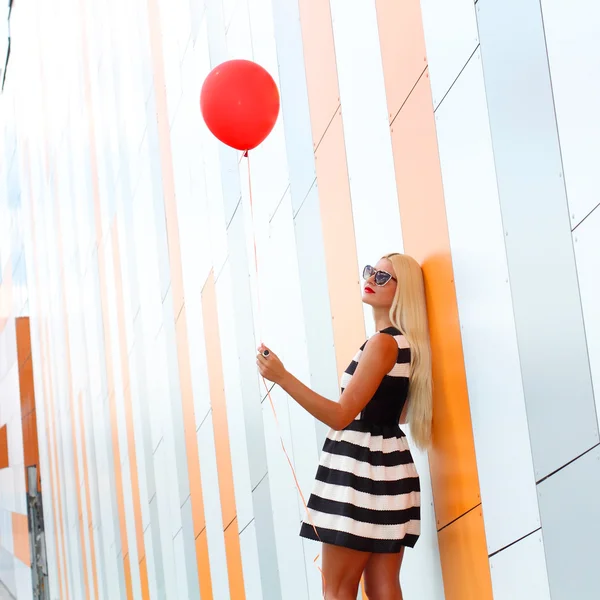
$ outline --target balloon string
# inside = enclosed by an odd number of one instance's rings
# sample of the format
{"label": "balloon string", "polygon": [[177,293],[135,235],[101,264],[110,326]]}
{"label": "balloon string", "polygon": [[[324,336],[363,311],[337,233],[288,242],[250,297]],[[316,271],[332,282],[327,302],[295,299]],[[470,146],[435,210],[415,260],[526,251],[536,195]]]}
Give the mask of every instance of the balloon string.
{"label": "balloon string", "polygon": [[[270,390],[264,377],[262,377],[263,384],[265,388],[273,414],[281,446],[288,463],[294,479],[295,485],[303,504],[306,514],[318,540],[322,543],[320,536],[314,523],[299,483],[298,478],[291,460],[285,446],[277,414]],[[259,327],[260,328],[261,311],[260,296],[260,291],[258,279],[258,260],[256,239],[254,227],[254,218],[250,160],[247,150],[243,156],[247,158],[250,211],[252,224],[252,237],[254,254],[255,278],[257,293],[257,308]],[[317,554],[313,561],[321,576],[323,587],[323,595],[325,595],[326,583],[325,577],[321,568],[317,563],[321,554]]]}

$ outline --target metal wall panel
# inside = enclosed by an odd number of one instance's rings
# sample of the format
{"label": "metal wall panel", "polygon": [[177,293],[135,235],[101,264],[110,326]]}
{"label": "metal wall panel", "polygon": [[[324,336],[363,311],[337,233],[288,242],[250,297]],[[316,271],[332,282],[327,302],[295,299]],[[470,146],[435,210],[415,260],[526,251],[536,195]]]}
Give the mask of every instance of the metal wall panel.
{"label": "metal wall panel", "polygon": [[494,590],[494,600],[551,600],[542,533],[538,530],[490,558],[491,573]]}
{"label": "metal wall panel", "polygon": [[597,167],[600,161],[600,79],[597,75],[600,70],[600,7],[595,0],[581,0],[576,3],[569,3],[558,0],[541,0],[544,26],[560,141],[562,158],[570,212],[571,227],[576,227],[599,203],[598,190],[600,186],[600,173]]}
{"label": "metal wall panel", "polygon": [[431,84],[434,111],[443,99],[477,47],[479,43],[475,13],[475,5],[473,0],[421,0],[421,7],[424,33]]}
{"label": "metal wall panel", "polygon": [[600,553],[600,448],[596,447],[539,484],[539,497],[543,526],[545,550],[552,600],[596,600],[600,585],[600,572],[598,568],[598,557]]}
{"label": "metal wall panel", "polygon": [[[514,309],[536,479],[544,477],[596,444],[599,439],[567,205],[540,7],[537,1],[507,0],[501,4],[492,0],[478,0],[477,11],[485,82]],[[569,398],[569,410],[565,412],[565,398]]]}
{"label": "metal wall panel", "polygon": [[596,411],[600,417],[600,278],[600,209],[596,209],[584,222],[580,224],[573,234],[583,312],[584,316],[590,364],[595,393]]}
{"label": "metal wall panel", "polygon": [[467,377],[488,551],[492,553],[540,527],[532,459],[506,256],[480,55],[476,52],[436,112],[436,123],[451,248]]}

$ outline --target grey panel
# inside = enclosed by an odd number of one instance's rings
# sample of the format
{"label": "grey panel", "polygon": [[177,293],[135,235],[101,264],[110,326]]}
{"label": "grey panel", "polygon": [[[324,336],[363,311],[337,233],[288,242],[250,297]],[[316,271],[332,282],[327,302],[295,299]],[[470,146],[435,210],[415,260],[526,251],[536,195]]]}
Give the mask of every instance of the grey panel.
{"label": "grey panel", "polygon": [[538,485],[539,502],[543,526],[546,555],[552,600],[597,600],[600,587],[600,569],[598,569],[598,558],[600,554],[600,448],[596,448]]}
{"label": "grey panel", "polygon": [[[161,547],[160,523],[158,511],[158,502],[157,497],[155,494],[150,501],[150,515],[152,542],[155,560],[154,561],[154,575],[156,582],[158,597],[161,600],[167,600],[165,578],[162,557],[157,556],[157,547]],[[160,561],[156,559],[160,557]],[[153,462],[153,460],[148,462]],[[195,552],[193,556],[195,557]]]}
{"label": "grey panel", "polygon": [[148,159],[150,166],[150,173],[157,241],[157,252],[160,280],[161,298],[165,297],[171,281],[165,211],[161,165],[160,158],[161,154],[158,136],[157,114],[155,94],[154,90],[149,96],[146,104],[147,122],[146,132],[148,143]]}
{"label": "grey panel", "polygon": [[303,47],[298,2],[286,0],[273,0],[274,29],[279,70],[279,79],[282,109],[293,211],[297,212],[310,189],[316,176],[305,70]]}
{"label": "grey panel", "polygon": [[[339,391],[332,322],[326,270],[318,192],[316,183],[311,189],[304,203],[295,216],[295,229],[298,263],[305,324],[308,355],[312,388],[326,397],[334,399],[338,397]],[[318,447],[323,445],[328,427],[315,419]]]}
{"label": "grey panel", "polygon": [[[281,600],[282,594],[278,569],[278,563],[274,530],[272,526],[273,521],[268,474],[253,491],[253,501],[257,539],[257,543],[263,594],[263,600]],[[265,531],[261,531],[265,522],[272,525]]]}
{"label": "grey panel", "polygon": [[182,531],[185,555],[188,594],[189,600],[200,600],[200,594],[197,565],[193,521],[191,502],[191,497],[189,497],[181,508],[181,513]]}
{"label": "grey panel", "polygon": [[541,13],[539,0],[478,0],[477,11],[481,50],[512,294],[535,471],[537,480],[552,472],[597,443],[599,439],[564,183]]}

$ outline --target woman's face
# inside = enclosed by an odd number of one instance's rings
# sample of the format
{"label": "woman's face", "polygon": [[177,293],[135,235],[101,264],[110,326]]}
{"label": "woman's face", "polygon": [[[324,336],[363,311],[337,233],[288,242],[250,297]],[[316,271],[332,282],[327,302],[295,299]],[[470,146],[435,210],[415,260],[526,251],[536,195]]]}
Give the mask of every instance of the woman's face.
{"label": "woman's face", "polygon": [[[382,258],[370,269],[365,268],[366,273],[362,274],[367,277],[364,282],[362,299],[364,303],[376,308],[391,308],[396,290],[397,282],[395,273],[392,264],[388,259]],[[377,285],[376,281],[382,282],[387,279],[389,280],[383,285]],[[388,279],[385,274],[392,276]]]}

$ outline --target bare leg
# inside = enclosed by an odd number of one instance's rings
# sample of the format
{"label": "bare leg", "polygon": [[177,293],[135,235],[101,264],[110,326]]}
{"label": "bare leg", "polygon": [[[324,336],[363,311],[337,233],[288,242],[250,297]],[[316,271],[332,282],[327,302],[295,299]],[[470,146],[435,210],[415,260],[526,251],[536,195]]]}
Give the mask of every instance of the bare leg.
{"label": "bare leg", "polygon": [[369,600],[403,600],[399,577],[404,552],[403,548],[401,552],[393,554],[372,554],[365,568],[365,587]]}
{"label": "bare leg", "polygon": [[323,544],[322,559],[322,565],[324,580],[324,600],[356,600],[360,579],[371,554],[328,544]]}

